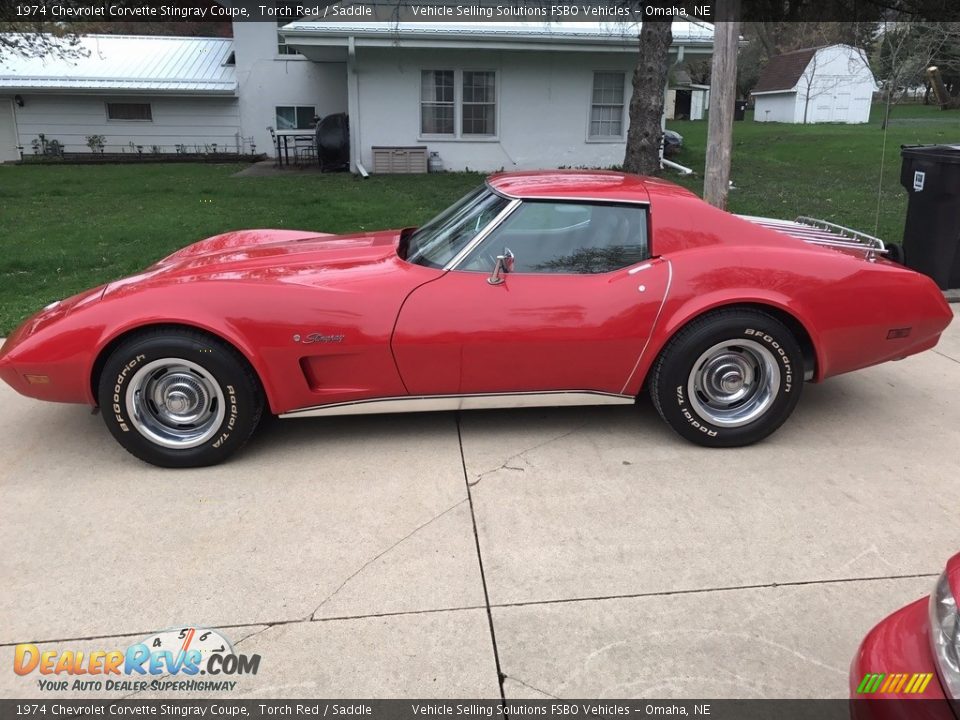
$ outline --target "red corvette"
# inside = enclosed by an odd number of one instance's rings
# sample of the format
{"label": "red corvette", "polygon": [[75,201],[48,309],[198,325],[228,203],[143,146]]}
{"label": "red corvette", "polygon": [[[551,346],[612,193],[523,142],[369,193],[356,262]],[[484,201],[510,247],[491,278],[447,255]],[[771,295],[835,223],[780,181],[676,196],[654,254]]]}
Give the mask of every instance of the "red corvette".
{"label": "red corvette", "polygon": [[[854,720],[957,720],[951,705],[960,709],[960,616],[958,609],[960,594],[960,553],[949,560],[930,597],[923,598],[899,610],[885,619],[868,633],[852,662],[850,678],[851,715]],[[928,700],[926,703],[900,702],[881,702],[892,700]]]}
{"label": "red corvette", "polygon": [[216,463],[246,443],[265,410],[284,417],[548,405],[631,404],[646,386],[660,414],[679,434],[704,446],[725,447],[754,443],[778,429],[795,407],[805,380],[818,380],[932,348],[953,316],[933,281],[884,259],[882,241],[818,221],[783,222],[733,216],[664,181],[616,173],[555,171],[499,174],[420,228],[336,236],[305,231],[259,230],[232,232],[189,245],[136,275],[52,304],[17,328],[0,351],[0,376],[19,392],[38,399],[99,405],[110,432],[133,454],[156,465],[182,467]]}

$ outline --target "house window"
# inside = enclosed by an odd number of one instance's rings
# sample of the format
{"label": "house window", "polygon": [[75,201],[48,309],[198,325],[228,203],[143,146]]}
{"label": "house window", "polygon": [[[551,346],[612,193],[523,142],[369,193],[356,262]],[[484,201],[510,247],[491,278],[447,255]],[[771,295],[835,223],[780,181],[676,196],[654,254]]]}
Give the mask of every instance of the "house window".
{"label": "house window", "polygon": [[623,138],[624,95],[625,74],[616,72],[595,72],[593,79],[593,84],[589,133],[589,138]]}
{"label": "house window", "polygon": [[427,136],[470,137],[484,136],[491,137],[496,135],[496,71],[458,70],[422,70],[421,75],[421,92],[420,96],[421,116],[421,135]]}
{"label": "house window", "polygon": [[462,120],[461,131],[462,135],[481,135],[492,136],[496,134],[495,119],[495,89],[496,77],[494,72],[486,71],[462,71],[462,105],[461,112]]}
{"label": "house window", "polygon": [[152,109],[150,103],[117,103],[107,102],[106,107],[108,120],[145,121],[152,121]]}
{"label": "house window", "polygon": [[277,51],[278,55],[289,55],[298,56],[301,54],[297,50],[287,44],[285,38],[278,29],[304,17],[303,13],[298,12],[301,8],[295,4],[282,0],[278,0],[276,9],[278,13],[282,14],[283,19],[275,21],[278,27],[277,36]]}
{"label": "house window", "polygon": [[278,32],[278,38],[277,51],[279,55],[299,55],[299,52],[294,48],[286,44],[284,36]]}
{"label": "house window", "polygon": [[421,74],[421,135],[455,135],[454,123],[455,111],[454,70],[424,70]]}
{"label": "house window", "polygon": [[315,128],[316,106],[278,106],[276,109],[276,128],[279,130],[291,130],[293,129],[300,130]]}

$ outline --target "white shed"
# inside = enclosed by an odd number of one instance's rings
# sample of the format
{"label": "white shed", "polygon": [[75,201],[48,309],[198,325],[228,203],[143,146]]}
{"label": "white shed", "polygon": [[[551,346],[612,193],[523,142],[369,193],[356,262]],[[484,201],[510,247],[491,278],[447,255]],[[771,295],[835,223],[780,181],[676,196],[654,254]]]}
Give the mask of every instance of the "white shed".
{"label": "white shed", "polygon": [[877,84],[862,49],[839,44],[816,48],[802,49],[771,58],[763,71],[752,93],[755,101],[754,120],[759,122],[818,123],[832,122],[852,124],[869,122],[871,98]]}

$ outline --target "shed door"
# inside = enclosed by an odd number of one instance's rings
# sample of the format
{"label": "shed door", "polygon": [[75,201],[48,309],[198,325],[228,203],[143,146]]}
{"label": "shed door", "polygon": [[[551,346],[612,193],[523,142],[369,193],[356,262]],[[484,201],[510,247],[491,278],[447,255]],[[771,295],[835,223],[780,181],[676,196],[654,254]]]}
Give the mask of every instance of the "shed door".
{"label": "shed door", "polygon": [[851,96],[851,92],[838,92],[835,97],[835,106],[834,121],[847,123],[851,121],[850,114]]}
{"label": "shed door", "polygon": [[704,107],[705,93],[699,90],[694,90],[691,94],[691,99],[690,120],[702,120],[704,116]]}
{"label": "shed door", "polygon": [[13,101],[5,98],[0,98],[0,162],[15,160],[20,158],[17,148],[17,137],[13,106]]}
{"label": "shed door", "polygon": [[816,104],[812,122],[831,122],[834,120],[833,115],[833,98],[830,94],[821,98],[813,100]]}

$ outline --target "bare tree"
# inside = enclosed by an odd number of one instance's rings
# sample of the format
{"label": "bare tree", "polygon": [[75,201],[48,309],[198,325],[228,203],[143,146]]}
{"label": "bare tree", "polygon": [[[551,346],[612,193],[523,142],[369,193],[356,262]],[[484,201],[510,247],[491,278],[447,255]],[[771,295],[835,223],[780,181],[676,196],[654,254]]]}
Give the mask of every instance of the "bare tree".
{"label": "bare tree", "polygon": [[650,175],[660,171],[660,151],[662,139],[662,123],[666,86],[669,70],[669,51],[672,41],[672,19],[654,19],[649,17],[644,19],[639,36],[639,53],[632,80],[633,90],[629,110],[629,127],[623,166],[627,172]]}
{"label": "bare tree", "polygon": [[742,32],[747,43],[741,48],[738,66],[738,90],[743,97],[749,95],[759,78],[762,69],[771,57],[801,49],[828,45],[843,44],[871,50],[879,22],[866,21],[846,22],[796,21],[786,20],[775,22],[744,22]]}
{"label": "bare tree", "polygon": [[70,59],[88,56],[88,51],[81,45],[78,34],[66,30],[63,24],[37,21],[35,22],[0,22],[0,66],[6,60],[13,57],[42,57],[47,56]]}
{"label": "bare tree", "polygon": [[926,70],[940,53],[954,49],[960,42],[960,22],[920,23],[889,22],[882,25],[878,49],[874,59],[874,72],[880,83],[885,115],[880,128],[887,128],[893,107],[912,89],[926,84]]}

